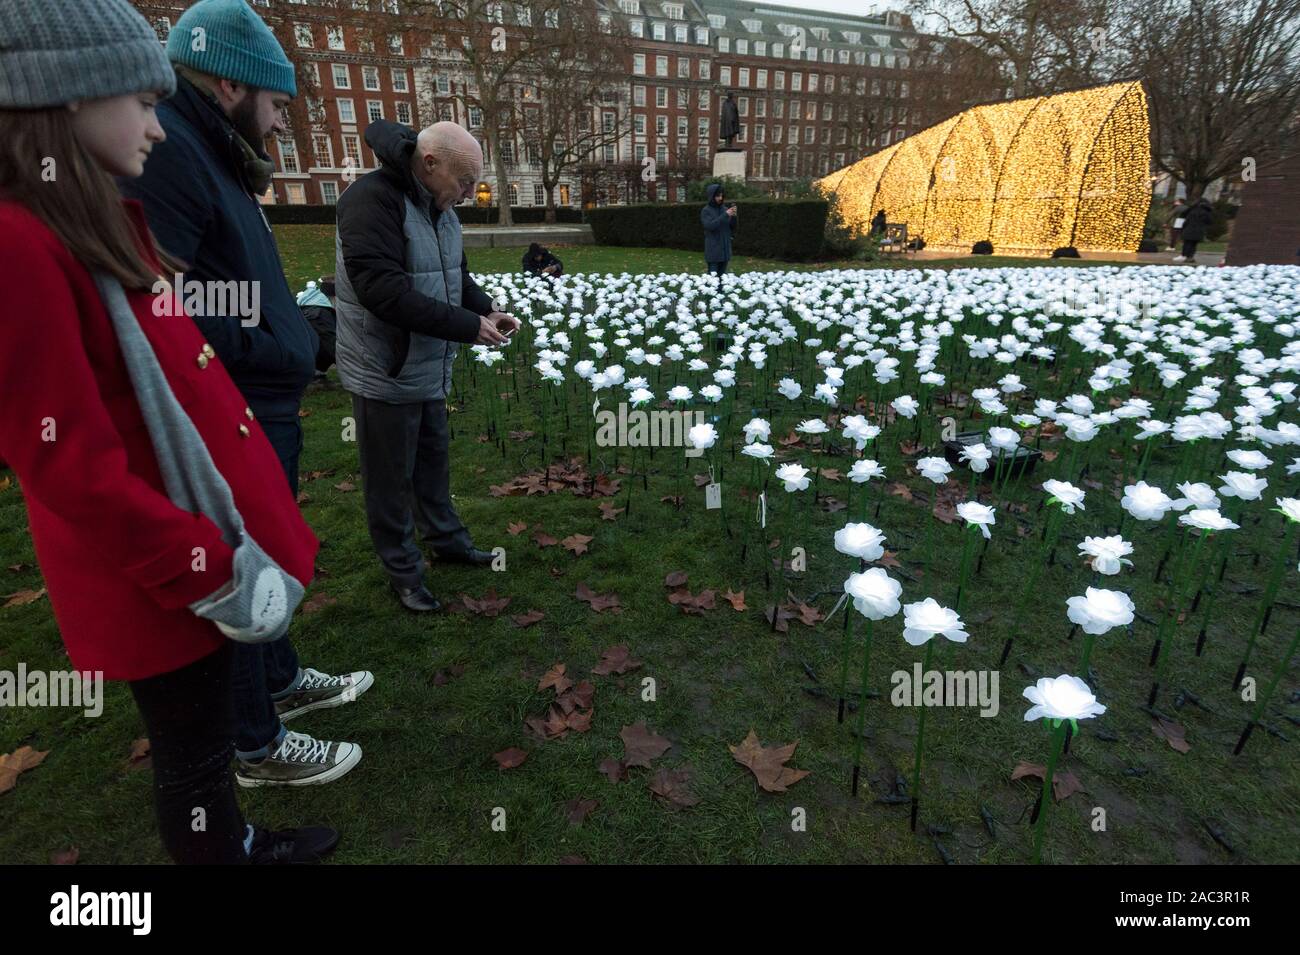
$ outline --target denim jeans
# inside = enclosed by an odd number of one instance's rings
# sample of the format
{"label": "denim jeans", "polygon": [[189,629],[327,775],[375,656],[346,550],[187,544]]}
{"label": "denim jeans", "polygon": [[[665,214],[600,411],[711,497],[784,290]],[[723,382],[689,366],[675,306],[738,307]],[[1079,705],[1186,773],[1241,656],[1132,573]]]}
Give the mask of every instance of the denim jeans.
{"label": "denim jeans", "polygon": [[726,261],[719,262],[711,262],[707,263],[708,269],[708,273],[716,274],[720,276],[726,273],[728,262]]}
{"label": "denim jeans", "polygon": [[[173,861],[183,864],[236,864],[248,862],[245,846],[246,828],[235,795],[230,769],[231,739],[234,722],[231,688],[233,642],[227,642],[212,654],[178,670],[129,683],[150,740],[155,805],[162,842]],[[203,826],[195,827],[201,817]]]}
{"label": "denim jeans", "polygon": [[[266,644],[236,644],[234,648],[234,666],[233,689],[236,731],[235,736],[236,755],[242,760],[256,760],[268,755],[272,746],[284,737],[285,730],[275,711],[274,701],[287,695],[300,684],[302,677],[296,650],[287,636]],[[296,498],[298,485],[298,463],[303,443],[301,422],[296,418],[280,420],[260,420],[261,425],[280,461],[291,490]]]}

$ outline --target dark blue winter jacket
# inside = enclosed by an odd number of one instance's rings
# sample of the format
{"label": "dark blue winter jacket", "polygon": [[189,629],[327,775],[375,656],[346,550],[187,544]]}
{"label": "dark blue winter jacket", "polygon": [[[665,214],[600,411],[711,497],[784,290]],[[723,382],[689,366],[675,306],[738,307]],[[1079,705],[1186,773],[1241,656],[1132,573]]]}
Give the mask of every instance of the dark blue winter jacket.
{"label": "dark blue winter jacket", "polygon": [[705,258],[707,263],[728,262],[731,257],[731,237],[737,227],[737,218],[726,215],[725,204],[715,204],[714,198],[722,186],[716,182],[709,185],[706,191],[707,203],[700,213],[701,222],[705,230]]}
{"label": "dark blue winter jacket", "polygon": [[[260,312],[255,325],[236,314],[209,314],[192,316],[259,420],[296,419],[302,393],[313,378],[319,338],[301,314],[286,279],[274,236],[258,201],[245,184],[242,157],[234,139],[234,128],[216,103],[179,75],[175,95],[159,104],[156,111],[167,138],[154,146],[140,178],[119,181],[122,193],[142,201],[151,228],[160,246],[189,267],[184,280],[216,283],[257,281]],[[244,302],[252,303],[252,288],[245,286]]]}

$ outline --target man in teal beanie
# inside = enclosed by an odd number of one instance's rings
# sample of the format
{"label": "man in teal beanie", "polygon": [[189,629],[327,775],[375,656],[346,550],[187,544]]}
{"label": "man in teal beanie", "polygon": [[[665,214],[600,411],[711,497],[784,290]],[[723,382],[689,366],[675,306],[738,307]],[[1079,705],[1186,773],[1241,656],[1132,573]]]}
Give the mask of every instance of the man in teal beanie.
{"label": "man in teal beanie", "polygon": [[[296,495],[303,435],[298,413],[303,392],[314,376],[320,340],[302,315],[289,288],[276,244],[258,199],[270,185],[273,165],[263,146],[268,136],[285,134],[282,111],[296,93],[294,69],[269,27],[244,0],[201,0],[184,12],[170,32],[166,52],[177,73],[177,93],[156,108],[167,139],[156,144],[140,178],[120,182],[121,191],[143,202],[149,223],[161,246],[188,267],[183,279],[190,287],[238,289],[239,315],[227,307],[219,314],[191,314],[208,341],[195,360],[200,370],[217,357],[247,400],[244,414],[229,425],[243,435],[260,426],[278,455],[285,478]],[[263,645],[238,644],[235,651],[236,780],[242,787],[315,785],[336,780],[358,764],[362,750],[353,743],[324,741],[286,729],[285,722],[308,711],[350,703],[373,684],[373,675],[364,671],[335,676],[301,666],[291,641],[286,637]]]}

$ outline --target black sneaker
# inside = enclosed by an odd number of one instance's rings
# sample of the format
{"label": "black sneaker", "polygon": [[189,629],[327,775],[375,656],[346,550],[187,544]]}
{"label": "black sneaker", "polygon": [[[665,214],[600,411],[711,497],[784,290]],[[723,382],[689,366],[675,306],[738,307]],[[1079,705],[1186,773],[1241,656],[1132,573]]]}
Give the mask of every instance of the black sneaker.
{"label": "black sneaker", "polygon": [[255,828],[249,858],[250,864],[301,865],[318,863],[336,848],[340,837],[337,831],[328,827],[310,826],[278,831]]}
{"label": "black sneaker", "polygon": [[426,613],[438,611],[442,606],[437,599],[424,585],[420,584],[414,587],[403,587],[391,585],[402,605],[413,612]]}

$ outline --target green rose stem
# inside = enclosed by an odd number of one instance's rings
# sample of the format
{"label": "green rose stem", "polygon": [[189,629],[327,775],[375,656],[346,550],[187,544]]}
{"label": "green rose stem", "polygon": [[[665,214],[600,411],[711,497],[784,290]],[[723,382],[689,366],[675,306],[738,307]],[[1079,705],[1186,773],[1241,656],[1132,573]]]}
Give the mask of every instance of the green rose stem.
{"label": "green rose stem", "polygon": [[1232,684],[1234,690],[1240,686],[1257,638],[1264,633],[1268,625],[1279,588],[1283,572],[1290,559],[1289,552],[1294,544],[1297,522],[1288,520],[1288,526],[1278,544],[1266,589],[1253,622],[1249,639]]}
{"label": "green rose stem", "polygon": [[1269,700],[1279,684],[1300,644],[1300,627],[1297,627],[1296,633],[1292,638],[1284,656],[1275,670],[1268,686],[1258,700],[1244,729],[1234,749],[1234,755],[1239,755],[1244,748],[1254,727],[1260,719]]}
{"label": "green rose stem", "polygon": [[960,614],[965,593],[971,554],[972,531],[976,537],[980,535],[978,525],[968,523],[964,537],[958,584],[955,601],[955,612]]}
{"label": "green rose stem", "polygon": [[[859,785],[862,745],[865,723],[865,717],[869,664],[872,642],[874,620],[867,618],[862,665],[860,675],[857,725],[855,733],[854,754],[854,767],[852,781],[852,796],[857,795]],[[847,613],[851,608],[851,604],[845,608]]]}
{"label": "green rose stem", "polygon": [[841,651],[841,660],[838,685],[838,704],[837,723],[842,724],[844,720],[848,665],[851,640],[851,627],[853,607],[851,599],[846,598],[845,613]]}
{"label": "green rose stem", "polygon": [[[1031,561],[1026,568],[1026,583],[1016,607],[1016,611],[1011,619],[1018,621],[1023,619],[1025,609],[1049,550],[1054,549],[1059,533],[1063,513],[1059,508],[1053,509],[1050,504],[1056,498],[1049,498],[1049,512],[1044,528],[1037,558]],[[1006,663],[1012,648],[1014,637],[1007,637],[999,662],[1000,666]]]}
{"label": "green rose stem", "polygon": [[1065,720],[1054,720],[1049,760],[1045,769],[1043,787],[1040,797],[1038,815],[1035,830],[1032,862],[1036,865],[1040,863],[1044,832],[1048,811],[1052,801],[1052,786],[1055,767],[1063,747],[1069,721]]}
{"label": "green rose stem", "polygon": [[[918,721],[918,730],[916,739],[911,797],[911,807],[910,830],[915,832],[919,807],[920,781],[924,729],[927,708],[922,700]],[[928,672],[932,661],[933,643],[937,636],[933,635],[927,642],[922,669],[923,675]]]}
{"label": "green rose stem", "polygon": [[[1164,674],[1174,636],[1177,632],[1179,611],[1185,600],[1182,587],[1175,583],[1173,599],[1169,604],[1160,633],[1169,633],[1162,641],[1158,654],[1154,679],[1149,695],[1147,706],[1154,706]],[[1206,539],[1211,536],[1211,531],[1201,530],[1188,570],[1192,570],[1199,564],[1200,558]]]}

